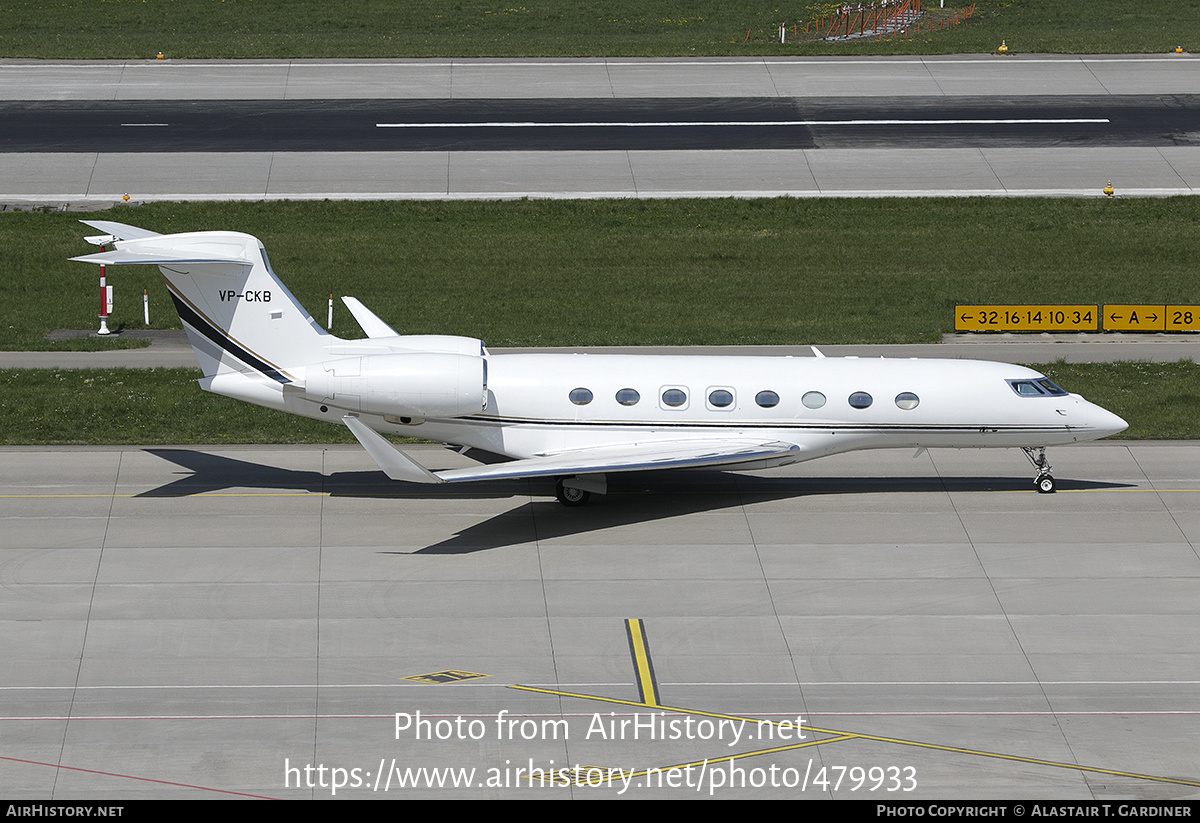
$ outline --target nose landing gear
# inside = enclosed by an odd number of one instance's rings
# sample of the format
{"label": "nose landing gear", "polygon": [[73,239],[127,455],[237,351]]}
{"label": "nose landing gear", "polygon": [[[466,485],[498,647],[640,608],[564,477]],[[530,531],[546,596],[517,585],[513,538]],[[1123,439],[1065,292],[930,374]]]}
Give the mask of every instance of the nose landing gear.
{"label": "nose landing gear", "polygon": [[1047,459],[1045,447],[1032,448],[1023,446],[1023,451],[1034,467],[1037,473],[1035,480],[1035,486],[1039,493],[1054,493],[1056,489],[1056,482],[1052,474],[1052,469]]}

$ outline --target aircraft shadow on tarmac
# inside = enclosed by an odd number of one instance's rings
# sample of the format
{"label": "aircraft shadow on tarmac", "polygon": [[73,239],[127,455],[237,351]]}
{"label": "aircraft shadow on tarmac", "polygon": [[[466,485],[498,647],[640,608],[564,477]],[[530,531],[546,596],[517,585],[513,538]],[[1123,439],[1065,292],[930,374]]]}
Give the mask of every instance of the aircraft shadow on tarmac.
{"label": "aircraft shadow on tarmac", "polygon": [[[136,497],[182,497],[237,489],[323,493],[333,497],[465,500],[487,498],[535,498],[521,507],[500,513],[434,544],[403,554],[463,554],[541,540],[565,537],[760,502],[833,494],[871,494],[1033,491],[1029,478],[1023,474],[1001,477],[835,477],[767,476],[703,470],[651,472],[609,476],[609,494],[594,497],[586,507],[564,508],[554,498],[553,480],[544,478],[458,484],[427,485],[390,481],[379,471],[320,472],[290,469],[192,450],[145,449],[149,453],[180,466],[189,473],[161,487],[141,493]],[[1058,479],[1059,491],[1131,488],[1127,483]]]}

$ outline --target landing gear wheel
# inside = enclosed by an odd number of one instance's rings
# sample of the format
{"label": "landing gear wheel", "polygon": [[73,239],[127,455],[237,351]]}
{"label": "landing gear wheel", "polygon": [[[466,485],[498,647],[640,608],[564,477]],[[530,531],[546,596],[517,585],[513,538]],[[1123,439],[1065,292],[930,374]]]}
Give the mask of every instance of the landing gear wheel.
{"label": "landing gear wheel", "polygon": [[580,489],[565,486],[563,479],[557,479],[555,486],[555,491],[557,499],[562,505],[570,507],[576,507],[585,505],[588,501],[590,497],[590,492]]}
{"label": "landing gear wheel", "polygon": [[1056,483],[1052,475],[1052,469],[1047,459],[1044,447],[1031,448],[1023,447],[1024,452],[1036,470],[1035,486],[1039,493],[1049,494],[1056,491]]}

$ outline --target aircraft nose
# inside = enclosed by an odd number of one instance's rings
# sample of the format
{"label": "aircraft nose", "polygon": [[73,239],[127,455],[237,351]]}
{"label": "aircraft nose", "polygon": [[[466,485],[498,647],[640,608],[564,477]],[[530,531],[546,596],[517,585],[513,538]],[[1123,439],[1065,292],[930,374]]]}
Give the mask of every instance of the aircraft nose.
{"label": "aircraft nose", "polygon": [[1097,437],[1106,437],[1121,432],[1128,428],[1128,422],[1117,415],[1092,403],[1089,415],[1091,426],[1097,433]]}

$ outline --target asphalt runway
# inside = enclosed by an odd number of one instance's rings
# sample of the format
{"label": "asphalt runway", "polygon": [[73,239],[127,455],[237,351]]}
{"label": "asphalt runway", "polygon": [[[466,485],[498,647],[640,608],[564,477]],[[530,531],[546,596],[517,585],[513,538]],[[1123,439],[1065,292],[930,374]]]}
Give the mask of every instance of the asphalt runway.
{"label": "asphalt runway", "polygon": [[[1200,160],[1194,103],[1200,93],[1200,73],[1193,55],[1071,56],[973,56],[860,58],[343,61],[0,61],[0,90],[8,136],[0,152],[0,205],[42,204],[83,208],[149,200],[400,199],[496,199],[526,197],[1098,196],[1110,179],[1120,197],[1192,194],[1200,187]],[[623,126],[562,126],[582,118],[619,119]],[[540,125],[494,125],[519,117]],[[742,125],[767,119],[789,125]]]}
{"label": "asphalt runway", "polygon": [[1193,95],[1108,97],[912,97],[898,101],[888,98],[720,98],[408,101],[384,100],[63,102],[0,102],[5,129],[0,136],[0,152],[509,151],[690,150],[899,147],[923,147],[934,143],[953,148],[1068,146],[1076,147],[1171,146],[1200,143],[1200,98]]}
{"label": "asphalt runway", "polygon": [[[1101,443],[1051,450],[1062,491],[1039,496],[1019,451],[866,452],[751,474],[696,472],[615,478],[611,494],[580,510],[558,506],[548,484],[520,482],[430,491],[387,482],[357,447],[0,449],[0,555],[3,745],[0,793],[11,799],[284,797],[765,797],[871,799],[1194,799],[1200,796],[1200,652],[1200,445],[1187,443]],[[418,458],[437,468],[464,460],[451,452],[424,446]]]}

